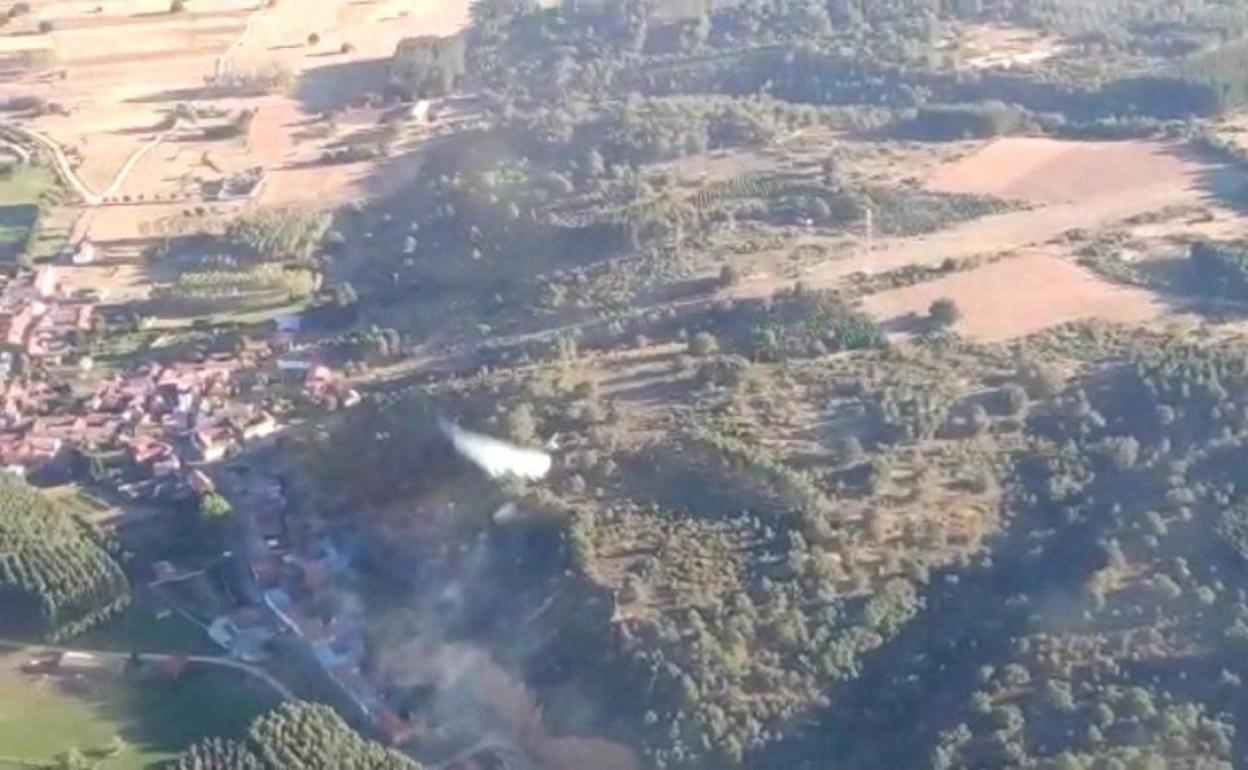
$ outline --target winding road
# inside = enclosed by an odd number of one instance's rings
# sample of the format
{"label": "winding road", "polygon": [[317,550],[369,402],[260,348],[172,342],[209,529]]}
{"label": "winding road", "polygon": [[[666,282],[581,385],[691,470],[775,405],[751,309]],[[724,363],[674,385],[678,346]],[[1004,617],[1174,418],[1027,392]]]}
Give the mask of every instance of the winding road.
{"label": "winding road", "polygon": [[147,142],[130,155],[104,191],[100,193],[93,192],[73,169],[62,147],[50,137],[38,131],[14,124],[2,124],[0,127],[18,134],[44,147],[51,155],[58,174],[65,183],[75,191],[88,207],[97,207],[116,194],[137,163],[148,153],[174,133],[180,126],[180,120],[175,120],[173,125]]}

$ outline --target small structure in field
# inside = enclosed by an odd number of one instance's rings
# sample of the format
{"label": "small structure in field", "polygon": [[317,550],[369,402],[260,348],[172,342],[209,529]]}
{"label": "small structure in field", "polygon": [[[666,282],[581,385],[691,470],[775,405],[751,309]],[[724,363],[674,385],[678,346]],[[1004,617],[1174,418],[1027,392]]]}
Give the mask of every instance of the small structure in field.
{"label": "small structure in field", "polygon": [[421,124],[431,123],[433,119],[432,105],[430,100],[421,98],[417,100],[410,108],[407,115],[414,121]]}
{"label": "small structure in field", "polygon": [[94,264],[97,258],[97,251],[91,241],[84,239],[77,245],[71,256],[71,264],[80,266]]}

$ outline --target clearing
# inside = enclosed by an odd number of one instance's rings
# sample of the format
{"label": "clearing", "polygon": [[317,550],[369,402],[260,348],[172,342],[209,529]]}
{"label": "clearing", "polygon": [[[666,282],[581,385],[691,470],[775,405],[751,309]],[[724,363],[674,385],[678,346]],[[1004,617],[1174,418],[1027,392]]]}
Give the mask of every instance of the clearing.
{"label": "clearing", "polygon": [[1177,196],[1191,191],[1214,169],[1181,144],[1146,141],[1087,142],[1028,137],[1016,137],[993,141],[972,155],[939,168],[928,184],[929,189],[954,193],[970,193],[1045,204],[1084,202],[1108,196],[1145,199],[1167,188]]}
{"label": "clearing", "polygon": [[175,682],[153,678],[158,674],[121,674],[108,670],[72,675],[28,675],[19,670],[28,655],[8,652],[0,658],[0,763],[44,763],[73,748],[87,756],[100,756],[117,735],[125,744],[105,766],[110,770],[141,770],[175,755],[189,743],[211,735],[240,735],[255,716],[274,702],[238,673],[192,666]]}
{"label": "clearing", "polygon": [[[1081,142],[1034,138],[1009,138],[989,142],[976,151],[934,167],[924,181],[925,187],[944,192],[989,195],[1032,203],[1032,208],[977,218],[925,236],[881,239],[850,257],[807,266],[797,277],[812,287],[832,287],[855,272],[875,274],[916,265],[938,265],[945,260],[1012,253],[1015,257],[926,284],[884,292],[867,300],[868,310],[881,319],[894,320],[913,312],[923,314],[932,300],[948,295],[963,307],[964,318],[958,330],[980,339],[997,340],[1030,333],[1079,317],[1133,322],[1155,318],[1166,308],[1160,297],[1142,289],[1125,289],[1067,262],[1074,259],[1062,236],[1077,229],[1095,233],[1149,213],[1181,207],[1215,210],[1220,227],[1242,227],[1245,217],[1218,204],[1220,198],[1236,188],[1236,171],[1174,143],[1138,141]],[[752,275],[730,291],[737,296],[767,296],[790,283],[793,277],[764,272]]]}
{"label": "clearing", "polygon": [[865,308],[893,331],[902,331],[915,324],[915,317],[923,317],[934,300],[948,297],[962,310],[962,318],[954,327],[956,331],[979,341],[992,342],[1028,335],[1062,323],[1094,317],[1104,320],[1132,323],[1148,322],[1165,312],[1167,306],[1156,295],[1145,290],[1117,285],[1102,278],[1060,256],[1043,252],[1033,252],[937,280],[872,295],[864,301]]}
{"label": "clearing", "polygon": [[1052,37],[1041,31],[1020,27],[993,24],[989,25],[968,25],[957,30],[957,38],[942,42],[937,49],[952,59],[961,67],[972,70],[1025,69],[1065,54],[1069,46],[1060,39]]}

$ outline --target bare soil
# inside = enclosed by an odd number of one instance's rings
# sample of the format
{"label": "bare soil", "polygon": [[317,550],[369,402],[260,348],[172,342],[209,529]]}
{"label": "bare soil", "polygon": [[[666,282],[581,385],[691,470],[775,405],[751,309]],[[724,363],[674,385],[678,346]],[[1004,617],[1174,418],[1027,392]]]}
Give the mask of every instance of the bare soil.
{"label": "bare soil", "polygon": [[[232,114],[247,107],[260,107],[249,136],[238,140],[200,140],[192,126],[136,163],[117,194],[132,201],[175,198],[194,206],[201,179],[214,179],[260,165],[273,177],[263,190],[262,202],[324,204],[390,190],[419,171],[419,154],[402,149],[392,161],[328,165],[320,161],[326,147],[344,138],[343,131],[314,131],[327,101],[359,98],[366,88],[383,84],[388,60],[398,42],[407,36],[453,34],[468,22],[468,0],[440,0],[411,6],[397,1],[310,0],[279,3],[270,9],[255,0],[199,0],[184,13],[170,14],[167,0],[69,0],[41,5],[28,21],[51,20],[56,26],[51,34],[30,35],[13,26],[0,35],[0,50],[40,48],[52,50],[56,61],[50,70],[29,73],[5,85],[16,93],[40,95],[67,108],[69,115],[44,115],[29,124],[64,147],[83,182],[95,192],[107,188],[129,157],[167,127],[170,111],[180,103],[216,107]],[[295,80],[290,93],[254,99],[197,99],[206,78],[225,70],[248,71],[274,67],[287,68]],[[93,238],[136,238],[142,207],[122,213],[123,225],[101,233],[102,219],[94,218],[88,233]]]}
{"label": "bare soil", "polygon": [[1220,205],[1236,184],[1236,173],[1175,143],[1136,141],[1110,142],[1075,142],[1033,138],[1010,138],[990,142],[960,157],[949,155],[921,181],[930,189],[952,193],[982,194],[1029,202],[1032,208],[975,219],[923,237],[882,239],[835,249],[837,259],[827,259],[795,271],[782,269],[785,257],[797,244],[818,241],[818,236],[804,236],[785,244],[772,261],[776,270],[759,269],[728,292],[737,296],[767,296],[799,279],[811,287],[833,287],[855,272],[875,274],[915,265],[938,265],[946,259],[1005,254],[1015,257],[940,281],[878,294],[867,301],[870,312],[899,329],[906,327],[898,319],[909,313],[924,314],[932,300],[948,295],[964,306],[965,318],[958,330],[979,339],[997,340],[1025,334],[1081,317],[1134,322],[1156,318],[1167,304],[1147,291],[1122,288],[1073,264],[1077,245],[1066,237],[1076,231],[1100,232],[1148,214],[1174,208],[1218,211],[1212,223],[1187,225],[1189,234],[1228,232],[1246,224],[1243,216]]}
{"label": "bare soil", "polygon": [[1145,141],[1081,142],[1029,137],[995,140],[970,156],[939,168],[927,185],[931,189],[944,192],[981,194],[1045,204],[1083,202],[1109,196],[1145,196],[1166,187],[1178,194],[1195,188],[1209,168],[1180,144]]}
{"label": "bare soil", "polygon": [[957,332],[980,341],[993,342],[1027,335],[1062,323],[1090,318],[1129,323],[1140,323],[1155,319],[1166,311],[1166,304],[1152,292],[1113,284],[1060,256],[1039,250],[934,281],[872,295],[864,302],[865,309],[896,333],[925,327],[921,319],[935,299],[951,298],[961,310],[962,318],[953,326]]}

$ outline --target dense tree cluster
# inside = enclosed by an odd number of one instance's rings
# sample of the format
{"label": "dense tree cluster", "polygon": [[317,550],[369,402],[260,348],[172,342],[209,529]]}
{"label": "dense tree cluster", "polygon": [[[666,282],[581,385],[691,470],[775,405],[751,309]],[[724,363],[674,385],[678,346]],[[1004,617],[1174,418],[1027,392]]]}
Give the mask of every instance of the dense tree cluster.
{"label": "dense tree cluster", "polygon": [[1240,299],[1248,297],[1248,244],[1236,242],[1224,243],[1198,242],[1190,247],[1190,261],[1195,280],[1200,286],[1202,290],[1218,296]]}
{"label": "dense tree cluster", "polygon": [[290,208],[262,208],[244,213],[229,223],[225,233],[226,240],[241,248],[249,250],[262,260],[305,262],[311,258],[328,231],[331,221],[330,213],[322,210]]}
{"label": "dense tree cluster", "polygon": [[195,744],[166,766],[167,770],[341,770],[419,770],[419,764],[405,756],[360,736],[328,706],[301,702],[288,702],[256,719],[243,740],[208,739]]}
{"label": "dense tree cluster", "polygon": [[7,601],[6,620],[16,625],[17,630],[37,632],[53,640],[68,638],[112,616],[129,603],[129,583],[122,570],[89,529],[62,506],[11,475],[5,474],[0,480],[0,593]]}
{"label": "dense tree cluster", "polygon": [[1144,34],[1162,27],[1169,26],[1236,35],[1248,28],[1248,11],[1234,4],[1198,2],[1170,3],[1153,0],[1009,0],[999,3],[990,3],[978,0],[963,5],[984,7],[995,6],[1007,17],[1024,24],[1041,26],[1069,34],[1099,34],[1110,40],[1133,33]]}
{"label": "dense tree cluster", "polygon": [[411,38],[400,42],[390,66],[390,83],[407,97],[426,98],[441,96],[450,92],[458,80],[464,76],[466,69],[466,43],[462,34],[444,38],[434,37]]}
{"label": "dense tree cluster", "polygon": [[[761,306],[750,326],[753,356],[768,360],[817,355],[836,350],[852,350],[875,347],[883,344],[884,337],[877,324],[867,315],[850,307],[834,294],[824,291],[810,291],[799,288],[790,293],[780,295]],[[747,314],[753,308],[746,307]]]}
{"label": "dense tree cluster", "polygon": [[[300,439],[293,448],[301,467],[299,480],[309,507],[332,516],[357,515],[366,518],[401,501],[437,500],[459,484],[471,482],[480,492],[480,501],[485,508],[492,502],[488,481],[468,473],[468,466],[459,459],[440,427],[434,405],[419,396],[398,397],[383,403],[373,399],[343,414],[331,430],[319,431]],[[467,520],[473,518],[465,503],[461,516]]]}
{"label": "dense tree cluster", "polygon": [[913,134],[917,137],[928,140],[947,140],[973,138],[986,138],[1016,132],[1026,127],[1026,113],[996,101],[995,103],[948,105],[926,105],[918,109],[912,127]]}

